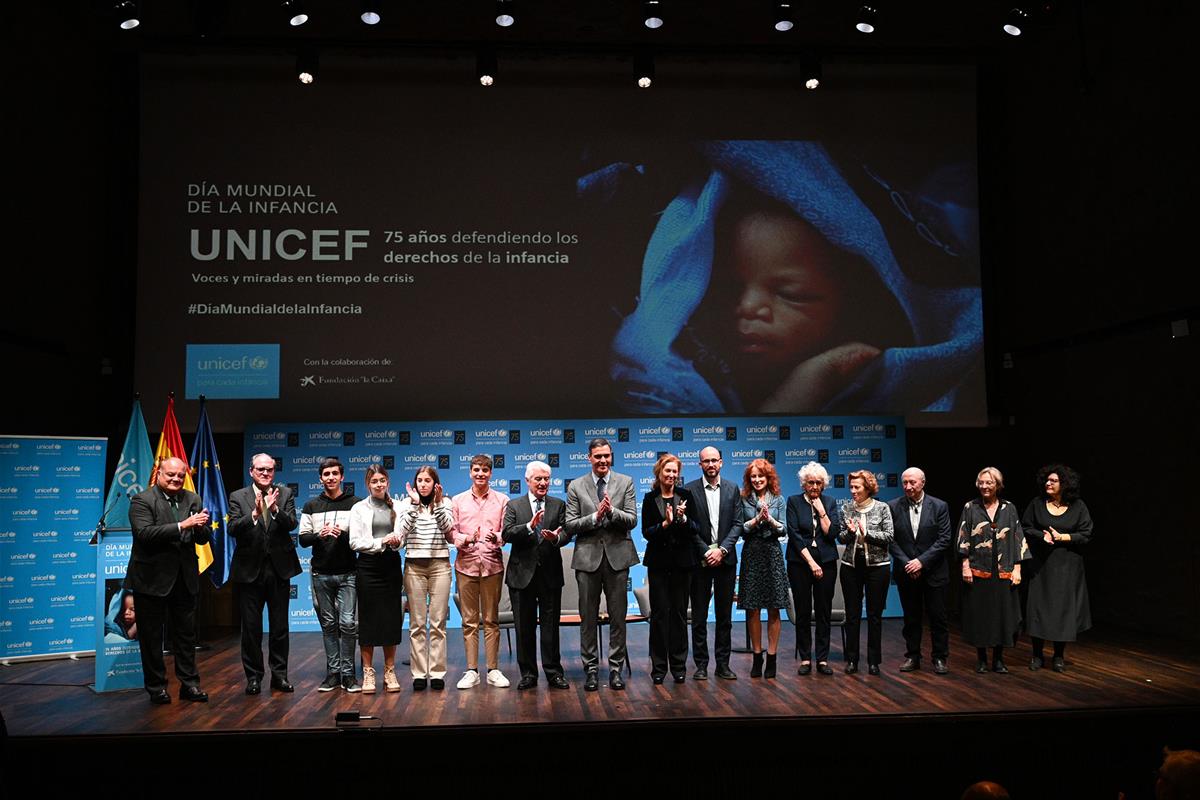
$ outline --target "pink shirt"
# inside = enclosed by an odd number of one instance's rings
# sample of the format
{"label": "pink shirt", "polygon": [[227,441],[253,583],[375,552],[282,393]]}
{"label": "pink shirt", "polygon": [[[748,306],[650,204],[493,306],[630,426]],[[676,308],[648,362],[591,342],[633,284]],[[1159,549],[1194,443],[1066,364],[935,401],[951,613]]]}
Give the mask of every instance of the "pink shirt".
{"label": "pink shirt", "polygon": [[[457,549],[455,568],[458,572],[471,576],[485,577],[503,572],[502,540],[501,535],[503,517],[508,501],[508,497],[490,489],[483,498],[476,497],[470,489],[451,498],[455,513],[454,543]],[[494,532],[496,541],[490,544],[486,538],[489,531]],[[477,530],[479,534],[479,542],[471,542]]]}

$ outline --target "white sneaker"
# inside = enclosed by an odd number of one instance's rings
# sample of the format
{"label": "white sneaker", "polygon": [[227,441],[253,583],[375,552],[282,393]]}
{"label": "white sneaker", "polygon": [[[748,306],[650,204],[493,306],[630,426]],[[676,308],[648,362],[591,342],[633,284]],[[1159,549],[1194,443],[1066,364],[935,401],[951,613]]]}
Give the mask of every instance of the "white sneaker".
{"label": "white sneaker", "polygon": [[510,682],[502,672],[498,669],[490,669],[487,674],[487,683],[492,686],[499,688],[506,688],[510,686]]}
{"label": "white sneaker", "polygon": [[480,681],[478,673],[476,670],[467,670],[457,684],[457,688],[461,690],[469,689],[478,685]]}

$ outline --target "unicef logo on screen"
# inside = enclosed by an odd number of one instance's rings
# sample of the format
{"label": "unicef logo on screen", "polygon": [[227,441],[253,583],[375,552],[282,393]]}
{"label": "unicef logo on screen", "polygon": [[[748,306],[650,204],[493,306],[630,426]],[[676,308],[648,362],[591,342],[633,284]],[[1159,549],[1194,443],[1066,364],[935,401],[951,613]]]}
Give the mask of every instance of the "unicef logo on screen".
{"label": "unicef logo on screen", "polygon": [[34,606],[34,598],[31,596],[24,596],[26,597],[9,598],[7,605],[11,608],[21,608]]}
{"label": "unicef logo on screen", "polygon": [[[40,465],[34,464],[29,464],[25,465],[15,465],[12,470],[14,477],[24,477],[35,476],[39,474],[41,469]],[[59,472],[65,467],[59,466]],[[73,468],[78,472],[78,467]]]}
{"label": "unicef logo on screen", "polygon": [[32,642],[28,640],[25,641],[13,642],[6,645],[6,651],[13,653],[24,650],[28,650],[32,648]]}
{"label": "unicef logo on screen", "polygon": [[609,437],[617,435],[617,427],[602,427],[585,428],[584,432],[584,436],[589,437]]}
{"label": "unicef logo on screen", "polygon": [[83,456],[98,456],[102,453],[103,449],[102,445],[98,443],[85,443],[77,445],[76,452],[77,454]]}
{"label": "unicef logo on screen", "polygon": [[291,618],[296,619],[314,619],[316,616],[315,608],[293,609],[290,613]]}
{"label": "unicef logo on screen", "polygon": [[545,462],[547,458],[547,454],[543,452],[536,453],[517,454],[514,458],[514,464],[527,464],[534,461],[540,461]]}

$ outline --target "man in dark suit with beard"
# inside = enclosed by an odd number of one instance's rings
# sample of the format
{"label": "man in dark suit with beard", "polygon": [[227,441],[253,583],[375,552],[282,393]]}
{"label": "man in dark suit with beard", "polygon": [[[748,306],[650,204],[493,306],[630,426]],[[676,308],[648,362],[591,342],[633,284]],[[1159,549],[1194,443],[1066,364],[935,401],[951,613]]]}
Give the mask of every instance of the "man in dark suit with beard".
{"label": "man in dark suit with beard", "polygon": [[517,688],[524,691],[537,685],[537,664],[535,654],[535,630],[540,615],[542,667],[552,688],[567,689],[569,685],[564,676],[559,645],[559,626],[561,595],[564,582],[560,549],[568,538],[563,530],[566,502],[548,495],[551,471],[547,464],[535,460],[526,466],[525,477],[529,492],[507,504],[502,525],[502,539],[512,546],[505,581],[509,586],[517,637],[517,658],[521,676]]}
{"label": "man in dark suit with beard", "polygon": [[230,569],[230,577],[239,589],[242,661],[247,680],[246,694],[259,695],[264,671],[262,653],[262,616],[264,605],[268,608],[270,685],[275,691],[294,692],[287,675],[289,646],[288,613],[290,579],[301,572],[295,544],[290,533],[297,525],[294,493],[286,487],[274,484],[275,462],[272,456],[262,453],[253,456],[250,472],[253,484],[230,494],[228,532],[237,543]]}
{"label": "man in dark suit with beard", "polygon": [[685,487],[696,500],[691,512],[699,527],[697,546],[700,551],[700,567],[693,572],[691,600],[692,614],[692,654],[696,669],[693,679],[706,681],[709,656],[707,637],[707,610],[711,599],[715,596],[716,635],[715,640],[716,676],[721,679],[736,680],[736,675],[729,667],[731,648],[732,608],[736,576],[736,534],[733,530],[741,503],[736,483],[721,480],[720,473],[723,464],[721,451],[711,446],[700,450],[700,467],[704,477],[688,483]]}
{"label": "man in dark suit with beard", "polygon": [[903,610],[904,621],[902,630],[906,645],[906,657],[899,671],[906,672],[920,669],[923,612],[928,612],[932,644],[932,657],[935,674],[948,673],[948,630],[945,597],[948,580],[945,556],[950,544],[951,528],[948,506],[945,502],[924,493],[925,475],[919,468],[911,467],[903,472],[901,478],[905,496],[891,501],[889,505],[893,518],[894,538],[890,545],[894,576]]}
{"label": "man in dark suit with beard", "polygon": [[159,463],[155,485],[131,498],[129,514],[134,543],[123,587],[133,592],[139,627],[138,637],[145,687],[153,704],[170,704],[163,653],[163,627],[169,618],[176,675],[181,684],[179,695],[181,699],[206,703],[209,697],[200,687],[195,657],[198,560],[195,547],[210,542],[209,515],[198,495],[183,488],[189,468],[180,458],[168,458]]}

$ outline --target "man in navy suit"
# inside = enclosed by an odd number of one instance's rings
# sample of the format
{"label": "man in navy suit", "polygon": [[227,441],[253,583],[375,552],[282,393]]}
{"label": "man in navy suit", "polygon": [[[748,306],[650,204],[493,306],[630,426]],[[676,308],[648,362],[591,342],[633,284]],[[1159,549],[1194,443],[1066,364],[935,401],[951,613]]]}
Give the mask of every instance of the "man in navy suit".
{"label": "man in navy suit", "polygon": [[180,699],[196,702],[207,702],[209,696],[200,688],[195,656],[198,561],[195,546],[210,543],[209,515],[198,495],[183,488],[189,468],[180,458],[168,458],[159,463],[155,485],[131,498],[129,516],[133,537],[133,545],[124,585],[133,595],[139,623],[139,643],[145,687],[153,704],[170,704],[163,654],[163,626],[169,619],[176,675],[181,684]]}
{"label": "man in navy suit", "polygon": [[699,456],[703,478],[690,482],[685,487],[697,501],[691,512],[698,525],[697,546],[700,556],[700,568],[693,571],[691,593],[692,619],[692,654],[696,669],[693,679],[707,681],[709,657],[707,638],[707,612],[710,601],[715,596],[716,633],[715,638],[716,676],[721,679],[736,680],[736,675],[730,668],[732,607],[736,576],[736,533],[734,529],[740,507],[738,487],[734,482],[720,480],[720,474],[723,463],[721,451],[712,446],[701,449]]}
{"label": "man in navy suit", "polygon": [[908,672],[921,668],[922,613],[928,613],[934,670],[938,674],[947,674],[948,632],[945,596],[948,581],[946,559],[951,537],[951,527],[948,507],[945,502],[925,493],[925,474],[920,468],[910,467],[902,475],[902,484],[905,496],[889,502],[894,524],[894,538],[890,546],[893,563],[893,572],[903,610],[903,634],[906,646],[906,657],[899,671]]}
{"label": "man in navy suit", "polygon": [[552,688],[569,689],[561,662],[559,635],[561,595],[564,582],[560,548],[569,540],[564,530],[566,505],[563,500],[548,495],[552,469],[540,460],[527,464],[525,477],[529,492],[507,504],[504,514],[502,528],[502,540],[512,546],[505,580],[509,587],[517,636],[517,658],[521,676],[517,689],[526,690],[537,686],[537,665],[535,649],[535,634],[539,614],[541,621],[541,647],[542,667]]}

